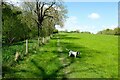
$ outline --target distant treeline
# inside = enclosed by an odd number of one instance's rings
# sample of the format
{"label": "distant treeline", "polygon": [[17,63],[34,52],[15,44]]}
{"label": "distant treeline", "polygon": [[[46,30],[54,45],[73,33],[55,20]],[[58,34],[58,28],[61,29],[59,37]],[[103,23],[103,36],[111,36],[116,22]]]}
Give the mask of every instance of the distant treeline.
{"label": "distant treeline", "polygon": [[110,29],[106,29],[98,32],[97,34],[101,34],[112,35],[120,35],[120,27],[118,27],[116,28],[112,29],[114,30]]}
{"label": "distant treeline", "polygon": [[65,31],[61,31],[59,32],[68,33],[83,33],[90,34],[94,34],[88,31],[86,31],[80,32],[79,30],[71,31],[68,32],[66,29]]}
{"label": "distant treeline", "polygon": [[[120,35],[120,27],[117,27],[113,29],[106,29],[98,32],[95,34],[100,34],[113,35]],[[88,31],[85,31],[81,32],[78,30],[73,31],[69,31],[65,30],[66,31],[61,31],[59,32],[70,33],[81,33],[92,34],[94,34]]]}

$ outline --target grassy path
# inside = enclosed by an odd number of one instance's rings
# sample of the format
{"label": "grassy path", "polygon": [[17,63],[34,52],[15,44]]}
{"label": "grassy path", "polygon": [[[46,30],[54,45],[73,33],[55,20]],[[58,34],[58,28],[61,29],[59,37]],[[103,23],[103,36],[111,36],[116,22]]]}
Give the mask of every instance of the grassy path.
{"label": "grassy path", "polygon": [[[31,55],[27,58],[26,56],[25,60],[19,62],[15,67],[11,67],[9,73],[5,74],[5,77],[22,78],[42,78],[44,79],[53,77],[56,78],[60,77],[63,78],[113,78],[117,77],[118,69],[118,60],[117,55],[118,57],[117,42],[117,37],[113,36],[98,35],[82,34],[74,33],[72,34],[62,33],[58,35],[56,35],[52,40],[51,38],[50,42],[45,45],[41,47],[37,47],[37,49],[33,50],[32,48]],[[82,53],[83,54],[76,57],[78,58],[68,57],[68,51],[65,50],[65,48],[67,48],[73,50],[78,51]],[[33,46],[33,43],[30,44]]]}
{"label": "grassy path", "polygon": [[60,45],[58,41],[59,41],[59,37],[54,37],[51,41],[50,39],[50,43],[47,44],[37,49],[39,50],[35,51],[37,52],[31,55],[23,61],[20,61],[19,64],[18,64],[14,67],[10,68],[10,69],[9,73],[5,74],[5,77],[7,78],[11,77],[10,78],[14,77],[12,78],[46,78],[55,77],[53,78],[58,77],[63,77],[64,79],[65,75],[63,69],[68,66],[70,65],[70,63],[66,64],[62,64],[63,62],[63,58],[61,54]]}

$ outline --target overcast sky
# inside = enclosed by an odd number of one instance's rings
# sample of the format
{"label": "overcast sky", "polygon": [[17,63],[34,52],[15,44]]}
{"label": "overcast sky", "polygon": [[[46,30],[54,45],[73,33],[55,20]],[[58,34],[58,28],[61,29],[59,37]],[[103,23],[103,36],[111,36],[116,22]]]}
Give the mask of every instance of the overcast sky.
{"label": "overcast sky", "polygon": [[57,29],[62,30],[66,30],[70,31],[73,30],[77,30],[77,29],[81,31],[89,31],[93,33],[95,33],[101,30],[109,28],[112,29],[116,27],[117,27],[118,23],[118,2],[65,2],[66,7],[67,5],[68,12],[67,16],[69,17],[65,23],[65,26],[62,28],[57,27]]}

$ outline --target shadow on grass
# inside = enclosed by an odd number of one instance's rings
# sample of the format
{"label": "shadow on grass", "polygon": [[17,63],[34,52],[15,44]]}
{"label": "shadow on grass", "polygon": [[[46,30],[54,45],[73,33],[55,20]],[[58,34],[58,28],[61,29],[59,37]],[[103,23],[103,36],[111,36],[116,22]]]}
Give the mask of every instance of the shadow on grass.
{"label": "shadow on grass", "polygon": [[[30,61],[42,72],[37,74],[35,72],[35,74],[44,80],[49,79],[53,80],[53,77],[55,79],[59,77],[63,79],[64,78],[68,78],[64,75],[66,74],[58,75],[59,71],[60,71],[69,66],[74,62],[74,59],[73,59],[70,61],[71,62],[65,65],[60,65],[62,66],[59,65],[57,69],[52,71],[49,75],[44,68],[39,65],[38,65],[36,61],[32,60]],[[52,61],[51,59],[50,62]],[[54,60],[54,59],[53,58],[53,60]],[[42,76],[41,77],[41,75],[42,75]]]}
{"label": "shadow on grass", "polygon": [[[59,77],[63,78],[67,78],[66,75],[71,74],[77,72],[86,71],[90,70],[94,71],[94,69],[89,67],[87,69],[79,70],[74,70],[67,73],[59,74],[58,75],[59,71],[60,71],[66,68],[67,67],[68,67],[76,61],[76,60],[73,55],[73,57],[68,57],[68,51],[65,50],[65,48],[67,48],[74,51],[79,51],[79,52],[84,54],[76,57],[80,60],[82,58],[92,57],[94,53],[96,56],[96,54],[100,54],[101,52],[96,50],[92,50],[86,47],[79,45],[71,43],[65,42],[60,42],[60,44],[62,48],[63,51],[61,52],[57,52],[59,51],[54,50],[51,52],[57,54],[57,57],[54,58],[49,61],[48,62],[48,63],[52,63],[53,62],[54,64],[55,59],[60,58],[63,53],[64,58],[71,60],[70,61],[70,62],[63,66],[64,65],[59,65],[57,69],[52,72],[51,74],[47,74],[44,69],[44,67],[43,69],[40,65],[36,65],[38,64],[33,60],[32,61],[35,66],[38,67],[39,70],[43,72],[40,74],[44,74],[41,76],[43,79],[50,78],[55,78]],[[60,39],[70,39],[68,38],[72,39],[69,37],[69,38],[64,35],[65,38],[61,38],[60,36]],[[81,39],[79,38],[71,38],[74,39]],[[55,38],[53,39],[57,39],[59,38]],[[48,52],[50,51],[45,51]]]}
{"label": "shadow on grass", "polygon": [[55,37],[51,39],[63,39],[68,40],[66,39],[74,40],[79,39],[81,38],[73,37],[66,37],[68,36],[64,37],[57,38]]}
{"label": "shadow on grass", "polygon": [[72,40],[81,39],[79,37],[75,37],[71,36],[73,37],[65,35],[61,34],[63,35],[59,35],[59,38],[62,39],[68,39]]}
{"label": "shadow on grass", "polygon": [[[94,53],[96,56],[96,54],[100,54],[101,52],[96,50],[92,50],[86,47],[84,47],[80,45],[75,44],[66,42],[61,42],[59,43],[64,46],[62,46],[63,51],[61,52],[59,52],[54,50],[51,52],[57,54],[57,57],[54,58],[50,60],[50,63],[56,61],[54,60],[61,57],[61,55],[62,53],[65,58],[70,60],[70,63],[69,63],[64,66],[57,67],[59,68],[57,69],[50,74],[49,75],[45,73],[47,72],[43,72],[44,73],[43,78],[45,77],[45,79],[48,78],[55,78],[59,77],[64,78],[68,78],[65,76],[76,72],[81,72],[88,71],[89,70],[94,71],[94,69],[89,67],[86,69],[80,70],[82,69],[78,70],[74,70],[67,73],[59,74],[58,74],[60,70],[65,69],[65,68],[70,66],[70,65],[76,61],[74,57],[75,56],[69,57],[65,57],[68,56],[68,51],[65,50],[65,48],[67,48],[74,51],[78,51],[84,54],[81,56],[81,55],[76,57],[80,60],[81,58],[85,58],[92,57]],[[36,64],[35,63],[35,62],[34,60],[34,64],[36,65],[40,68],[38,69],[42,69],[42,71],[46,71],[45,70]],[[97,73],[96,70],[95,72]]]}
{"label": "shadow on grass", "polygon": [[72,40],[81,39],[77,37],[62,37],[59,39],[63,39],[67,40],[68,39]]}
{"label": "shadow on grass", "polygon": [[[8,78],[16,78],[20,75],[17,75],[17,76],[12,73],[18,72],[19,71],[11,68],[13,67],[8,66],[10,67],[3,65],[2,66],[2,79],[5,80],[3,79],[8,80]],[[7,75],[6,76],[6,74],[7,74]]]}
{"label": "shadow on grass", "polygon": [[97,50],[93,50],[83,46],[71,43],[63,42],[61,42],[62,48],[65,54],[69,52],[65,50],[67,49],[66,48],[73,51],[77,51],[83,54],[76,57],[79,58],[83,57],[82,58],[84,57],[87,58],[88,57],[92,57],[94,55],[101,54],[103,53]]}
{"label": "shadow on grass", "polygon": [[[60,71],[69,66],[73,63],[74,63],[74,58],[72,58],[68,64],[64,65],[57,65],[57,69],[53,70],[51,73],[47,73],[46,68],[45,68],[41,65],[37,64],[39,63],[37,62],[36,61],[32,59],[31,62],[34,66],[38,69],[39,73],[37,73],[31,70],[23,70],[25,69],[20,70],[8,69],[5,67],[3,68],[8,70],[6,70],[7,72],[8,74],[9,72],[9,76],[6,77],[9,78],[9,77],[12,78],[20,78],[23,76],[19,75],[21,76],[17,75],[17,76],[13,74],[16,73],[20,73],[18,72],[22,73],[20,72],[24,73],[28,73],[28,72],[33,74],[34,76],[35,74],[35,78],[38,78],[39,80],[39,78],[43,80],[49,80],[47,79],[51,80],[55,80],[59,78],[62,79],[67,79],[66,75],[68,74],[61,73],[63,74],[59,74]],[[59,58],[58,57],[58,56],[54,58],[49,61],[50,65],[53,61],[54,64],[55,59]]]}
{"label": "shadow on grass", "polygon": [[[52,39],[69,39],[73,40],[80,39],[79,37],[72,37],[65,35],[67,34],[61,34],[63,35],[57,34],[59,35],[55,35]],[[60,37],[55,37],[58,36]]]}
{"label": "shadow on grass", "polygon": [[[60,46],[62,47],[62,52],[58,52],[57,50],[48,51],[48,50],[43,51],[42,53],[52,53],[56,54],[56,57],[52,58],[45,63],[46,64],[49,66],[52,66],[48,64],[50,64],[55,63],[53,64],[57,63],[54,61],[59,58],[63,58],[67,60],[68,63],[65,62],[65,66],[64,64],[63,66],[64,62],[63,64],[61,63],[62,64],[57,64],[55,69],[51,71],[52,72],[48,74],[46,69],[41,65],[43,64],[39,65],[38,63],[40,62],[38,62],[33,59],[32,58],[31,62],[39,71],[39,73],[37,73],[31,70],[32,71],[28,70],[30,71],[26,70],[20,70],[14,71],[14,73],[19,72],[29,72],[35,75],[35,77],[41,78],[45,80],[48,79],[54,80],[53,79],[53,78],[56,79],[59,77],[63,79],[69,78],[67,76],[67,75],[77,72],[85,71],[89,70],[93,70],[90,68],[89,68],[81,70],[82,69],[78,70],[74,70],[66,73],[67,72],[64,72],[60,74],[59,73],[60,71],[70,66],[78,60],[78,61],[82,59],[82,58],[91,57],[93,56],[90,54],[95,54],[99,53],[97,54],[101,53],[101,52],[94,50],[92,50],[88,48],[84,47],[80,45],[75,44],[66,42],[60,42]],[[65,48],[67,48],[74,51],[78,51],[84,54],[81,56],[77,56],[77,58],[72,57],[68,57],[68,51],[65,50]],[[60,39],[70,39],[68,38],[73,39],[72,38],[66,36],[67,35],[63,35],[59,37],[61,38]],[[53,45],[51,45],[57,48],[55,44]],[[58,38],[55,37],[54,39],[57,40]],[[79,39],[81,38],[77,38],[78,40]],[[76,38],[73,38],[74,39],[76,39]]]}
{"label": "shadow on grass", "polygon": [[[32,70],[22,70],[24,69],[20,70],[14,69],[16,70],[8,69],[5,71],[8,73],[12,73],[8,75],[11,76],[13,76],[14,76],[14,79],[15,78],[17,78],[22,77],[18,75],[17,77],[15,74],[15,76],[14,75],[14,73],[20,73],[18,72],[22,73],[20,72],[24,73],[28,73],[28,72],[33,74],[34,75],[36,76],[34,77],[41,78],[44,80],[49,79],[50,80],[57,79],[59,77],[62,79],[68,78],[66,76],[66,74],[62,73],[63,74],[59,74],[59,72],[69,66],[73,63],[74,63],[74,58],[69,59],[69,63],[65,64],[66,65],[61,64],[60,66],[60,64],[56,64],[56,60],[59,60],[57,59],[61,57],[59,52],[53,50],[52,52],[55,52],[53,53],[58,55],[57,56],[53,58],[51,58],[51,59],[47,61],[47,65],[50,66],[52,66],[49,64],[53,64],[52,63],[56,65],[56,67],[57,68],[53,69],[50,73],[46,72],[50,70],[46,70],[46,68],[41,65],[38,64],[38,61],[36,61],[33,59],[29,62],[33,64],[33,66],[35,66],[39,71],[39,73],[37,73]],[[66,59],[69,57],[65,57]],[[50,51],[46,52],[49,53],[49,52]]]}

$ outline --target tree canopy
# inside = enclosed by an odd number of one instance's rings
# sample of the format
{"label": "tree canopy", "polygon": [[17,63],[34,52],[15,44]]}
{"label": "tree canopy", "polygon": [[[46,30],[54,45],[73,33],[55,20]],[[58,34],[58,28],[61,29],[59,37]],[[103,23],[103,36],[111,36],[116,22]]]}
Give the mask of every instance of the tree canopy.
{"label": "tree canopy", "polygon": [[52,34],[53,34],[54,30],[56,30],[55,27],[55,25],[61,25],[59,26],[63,27],[65,19],[66,19],[67,10],[63,4],[63,2],[59,1],[59,2],[55,0],[53,1],[47,2],[43,2],[39,0],[34,1],[36,2],[25,2],[25,1],[21,4],[21,8],[20,6],[15,6],[11,4],[4,2],[2,2],[2,14],[3,14],[2,18],[3,24],[2,22],[3,28],[3,38],[2,38],[4,43],[11,43],[23,40],[30,38],[36,37],[36,36],[40,37],[44,37],[49,36]]}

